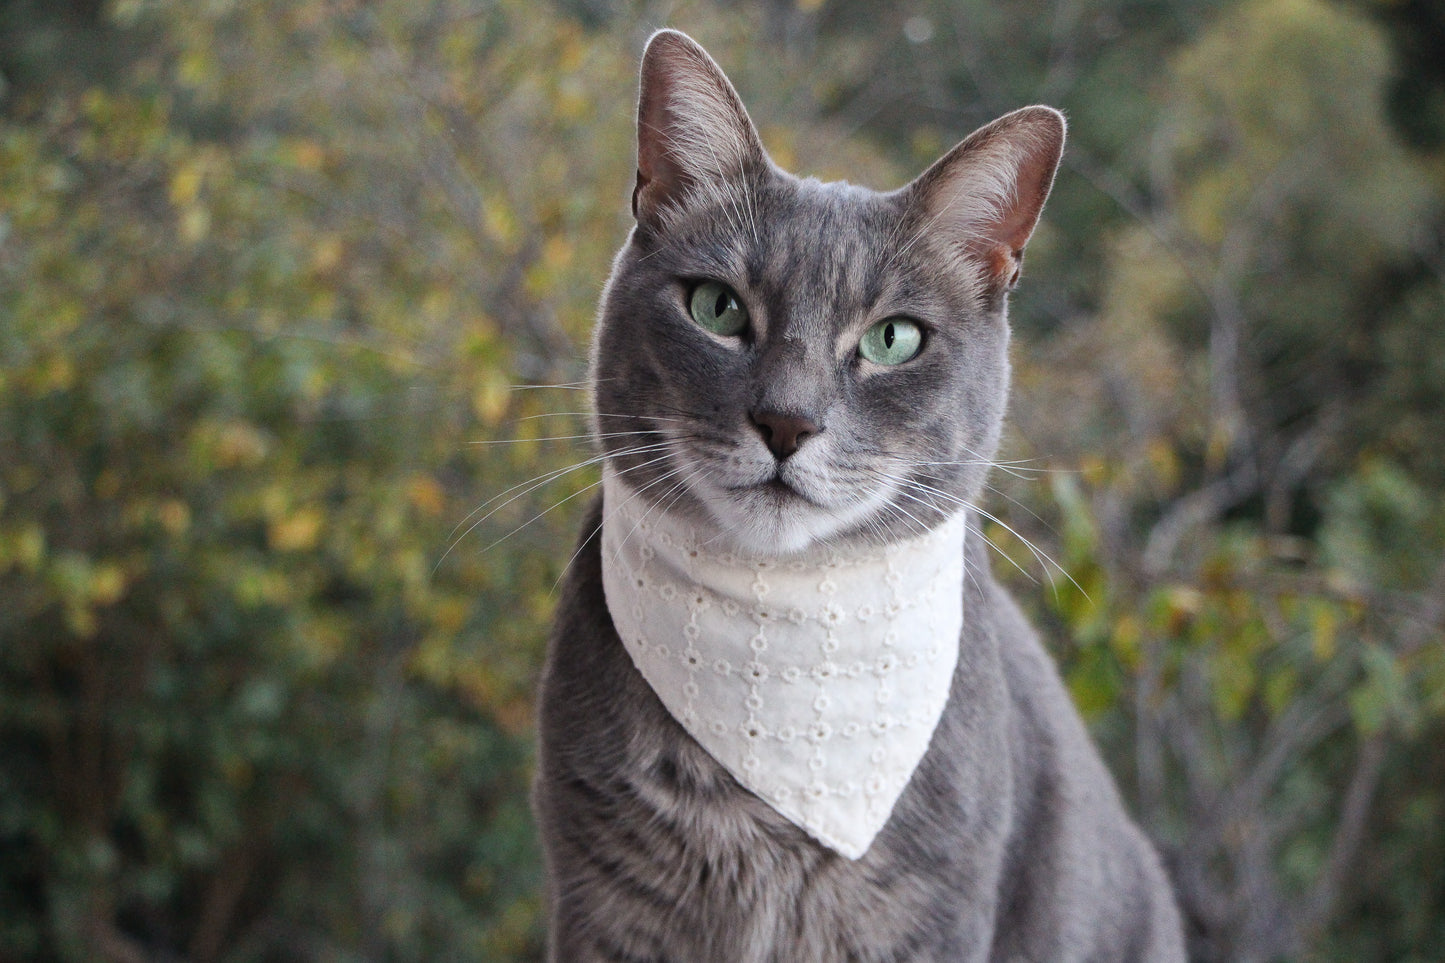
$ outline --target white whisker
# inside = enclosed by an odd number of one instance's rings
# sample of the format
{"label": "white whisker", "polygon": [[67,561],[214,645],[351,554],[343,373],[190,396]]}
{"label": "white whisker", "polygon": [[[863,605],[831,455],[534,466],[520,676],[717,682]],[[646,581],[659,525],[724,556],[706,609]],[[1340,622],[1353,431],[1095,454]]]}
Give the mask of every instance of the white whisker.
{"label": "white whisker", "polygon": [[568,435],[557,435],[528,438],[491,439],[467,442],[468,445],[475,446],[514,444],[532,442],[574,441],[581,440],[613,438],[651,434],[648,430],[627,431],[592,433],[592,432]]}
{"label": "white whisker", "polygon": [[[553,586],[554,591],[588,543],[599,533],[608,516],[604,504],[603,509],[603,518],[587,535],[579,541],[579,545],[568,559]],[[685,467],[679,467],[663,475],[644,486],[630,497],[635,497],[647,488],[682,472]],[[642,468],[664,459],[654,459],[632,468]],[[589,486],[589,490],[601,484],[600,480]],[[618,474],[622,474],[633,469],[621,469]],[[686,488],[683,484],[679,483],[679,488]]]}
{"label": "white whisker", "polygon": [[[487,551],[514,535],[552,511],[575,498],[590,491],[601,482],[593,482],[573,493],[555,502],[550,506],[525,521],[484,548],[483,552]],[[665,462],[672,453],[666,443],[657,447],[664,448],[663,455],[632,466],[618,470],[620,475],[625,473],[649,467],[660,462]],[[664,478],[669,476],[665,474]]]}
{"label": "white whisker", "polygon": [[[454,548],[474,530],[495,514],[521,498],[568,474],[599,463],[610,457],[643,454],[659,451],[666,451],[670,443],[665,440],[654,444],[624,449],[617,452],[598,454],[565,467],[553,470],[512,487],[488,500],[468,515],[452,532],[450,543],[433,568],[433,573],[444,562]],[[490,505],[505,497],[505,500],[468,524],[471,519]],[[465,525],[459,536],[456,532]]]}

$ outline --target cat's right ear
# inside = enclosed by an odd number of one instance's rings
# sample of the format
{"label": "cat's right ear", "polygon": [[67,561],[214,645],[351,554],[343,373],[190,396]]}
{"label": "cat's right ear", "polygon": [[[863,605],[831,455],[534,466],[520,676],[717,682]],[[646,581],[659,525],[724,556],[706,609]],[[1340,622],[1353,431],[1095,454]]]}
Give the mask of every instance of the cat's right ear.
{"label": "cat's right ear", "polygon": [[641,226],[657,228],[671,213],[681,211],[694,201],[730,202],[734,184],[759,165],[767,165],[766,154],[737,93],[720,68],[698,44],[677,30],[661,30],[651,37],[642,59],[638,116],[637,180],[632,199],[633,214]]}

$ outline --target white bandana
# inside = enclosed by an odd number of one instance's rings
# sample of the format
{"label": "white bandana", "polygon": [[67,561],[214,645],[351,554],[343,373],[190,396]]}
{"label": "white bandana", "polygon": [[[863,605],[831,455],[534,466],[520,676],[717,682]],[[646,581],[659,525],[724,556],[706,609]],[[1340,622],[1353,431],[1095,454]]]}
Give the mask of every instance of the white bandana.
{"label": "white bandana", "polygon": [[608,469],[604,470],[603,582],[611,618],[634,663],[674,718],[741,784],[821,842],[850,859],[861,858],[885,822],[929,744],[948,697],[962,623],[964,517],[956,515],[925,536],[865,552],[820,550],[798,560],[756,558],[708,549],[685,525],[647,506]]}

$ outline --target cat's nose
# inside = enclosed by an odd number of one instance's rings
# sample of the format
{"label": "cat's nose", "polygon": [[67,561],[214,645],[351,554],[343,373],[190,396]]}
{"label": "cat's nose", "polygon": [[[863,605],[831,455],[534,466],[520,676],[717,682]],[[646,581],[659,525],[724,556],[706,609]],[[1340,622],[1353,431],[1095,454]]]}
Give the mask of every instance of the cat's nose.
{"label": "cat's nose", "polygon": [[817,433],[821,430],[815,422],[803,416],[764,411],[750,413],[750,418],[765,442],[778,460],[786,459],[796,451],[804,439]]}

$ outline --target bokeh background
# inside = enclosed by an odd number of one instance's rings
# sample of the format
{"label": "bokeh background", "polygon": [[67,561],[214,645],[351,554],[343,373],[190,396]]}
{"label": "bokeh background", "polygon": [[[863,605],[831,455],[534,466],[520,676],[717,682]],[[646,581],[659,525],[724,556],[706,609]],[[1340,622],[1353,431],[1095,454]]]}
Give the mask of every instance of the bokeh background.
{"label": "bokeh background", "polygon": [[998,568],[1035,616],[1140,819],[1164,850],[1188,916],[1195,961],[1439,961],[1445,955],[1445,11],[1433,0],[795,0],[749,3],[582,0],[6,0],[0,22],[0,961],[536,961],[542,957],[539,853],[527,809],[533,694],[549,612],[595,472],[581,438],[587,332],[611,254],[627,232],[636,59],[650,30],[672,24],[696,35],[734,77],[776,159],[797,171],[892,188],[986,119],[1032,101],[1064,107],[1072,121],[1070,148],[1014,304],[1017,378],[1011,430],[989,503]]}

